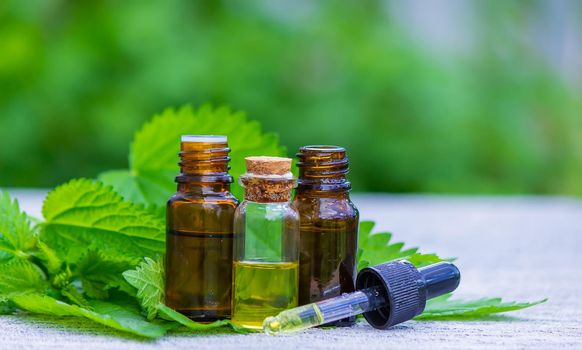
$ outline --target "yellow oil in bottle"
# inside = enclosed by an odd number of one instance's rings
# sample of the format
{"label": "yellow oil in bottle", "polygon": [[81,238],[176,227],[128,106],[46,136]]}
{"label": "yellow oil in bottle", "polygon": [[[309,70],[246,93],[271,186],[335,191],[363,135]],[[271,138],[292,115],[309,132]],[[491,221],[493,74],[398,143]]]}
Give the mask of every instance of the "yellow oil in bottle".
{"label": "yellow oil in bottle", "polygon": [[234,261],[234,288],[232,308],[232,322],[239,326],[251,329],[262,329],[263,320],[269,316],[276,315],[283,310],[297,306],[298,296],[298,262],[267,262],[245,261]]}

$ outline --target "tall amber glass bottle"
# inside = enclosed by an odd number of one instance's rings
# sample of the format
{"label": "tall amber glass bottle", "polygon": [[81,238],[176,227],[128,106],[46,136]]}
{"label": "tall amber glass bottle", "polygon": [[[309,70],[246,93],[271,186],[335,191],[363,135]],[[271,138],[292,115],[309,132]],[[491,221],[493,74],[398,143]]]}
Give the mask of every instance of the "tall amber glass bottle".
{"label": "tall amber glass bottle", "polygon": [[233,218],[238,202],[230,192],[231,177],[228,173],[229,151],[226,136],[202,135],[200,136],[183,136],[181,141],[180,164],[181,173],[176,177],[179,191],[169,199],[167,207],[166,280],[166,304],[185,315],[195,320],[205,322],[230,317],[233,238]]}
{"label": "tall amber glass bottle", "polygon": [[[299,279],[299,304],[301,305],[326,299],[355,291],[357,240],[359,212],[349,198],[350,182],[345,178],[348,171],[348,159],[344,148],[336,146],[306,146],[299,149],[298,158],[299,177],[294,202],[300,214],[300,256]],[[338,326],[349,326],[355,322],[355,318],[340,320],[334,324]]]}

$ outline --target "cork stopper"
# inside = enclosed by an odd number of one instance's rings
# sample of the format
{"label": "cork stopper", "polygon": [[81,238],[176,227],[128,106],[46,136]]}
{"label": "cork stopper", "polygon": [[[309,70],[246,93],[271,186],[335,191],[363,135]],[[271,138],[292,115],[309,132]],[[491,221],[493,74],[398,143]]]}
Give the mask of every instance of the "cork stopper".
{"label": "cork stopper", "polygon": [[290,172],[292,159],[290,158],[279,157],[261,156],[254,156],[250,157],[245,158],[247,170],[248,173],[256,175],[285,175]]}
{"label": "cork stopper", "polygon": [[247,173],[242,175],[239,180],[241,184],[245,189],[245,199],[256,202],[284,202],[289,200],[291,195],[291,190],[296,183],[291,172],[291,158],[259,156],[245,158],[247,169]]}

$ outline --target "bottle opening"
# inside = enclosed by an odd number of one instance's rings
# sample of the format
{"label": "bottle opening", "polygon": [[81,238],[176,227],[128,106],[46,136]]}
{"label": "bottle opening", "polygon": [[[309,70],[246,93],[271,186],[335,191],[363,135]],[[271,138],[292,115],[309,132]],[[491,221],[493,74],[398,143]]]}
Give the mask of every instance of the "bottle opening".
{"label": "bottle opening", "polygon": [[[349,183],[345,177],[348,171],[348,158],[344,147],[332,145],[308,145],[300,148],[297,154],[297,166],[299,170],[299,187],[306,189],[310,187],[321,189],[320,185],[333,183],[338,189],[350,189]],[[340,183],[342,185],[337,187]]]}
{"label": "bottle opening", "polygon": [[227,136],[223,135],[182,135],[181,138],[181,142],[193,142],[214,143],[227,143]]}
{"label": "bottle opening", "polygon": [[232,182],[232,178],[228,174],[228,163],[230,159],[228,156],[230,149],[227,144],[227,136],[223,135],[182,135],[181,139],[179,156],[180,160],[179,165],[181,170],[179,176],[175,178],[178,183],[199,182]]}
{"label": "bottle opening", "polygon": [[300,152],[323,152],[327,153],[336,152],[345,152],[345,148],[339,146],[331,145],[307,145],[309,146],[304,146],[300,148]]}

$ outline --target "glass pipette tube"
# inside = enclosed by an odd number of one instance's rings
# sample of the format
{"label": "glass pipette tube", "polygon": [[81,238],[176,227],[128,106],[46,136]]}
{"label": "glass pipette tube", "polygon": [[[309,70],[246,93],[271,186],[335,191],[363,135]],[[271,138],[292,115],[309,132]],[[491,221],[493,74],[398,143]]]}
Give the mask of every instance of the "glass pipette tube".
{"label": "glass pipette tube", "polygon": [[362,288],[357,291],[334,298],[283,311],[276,316],[267,318],[263,323],[263,330],[269,334],[277,334],[298,331],[353,316],[363,313],[369,324],[378,329],[387,329],[392,326],[409,320],[422,313],[428,300],[453,291],[457,288],[460,282],[460,272],[454,264],[447,262],[439,262],[418,269],[407,260],[397,260],[365,268],[360,271],[356,280],[356,288]]}
{"label": "glass pipette tube", "polygon": [[381,292],[382,288],[378,286],[368,288],[315,303],[310,304],[283,311],[276,316],[265,318],[263,325],[263,329],[266,333],[271,335],[294,332],[339,320],[348,317],[353,316],[385,306],[387,303]]}

